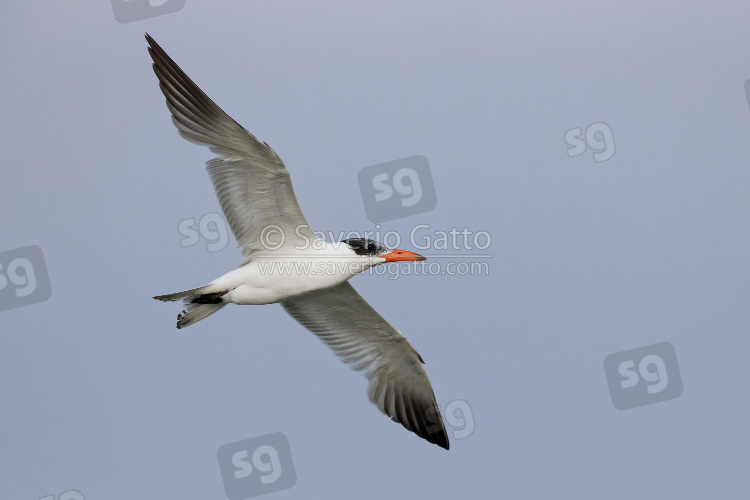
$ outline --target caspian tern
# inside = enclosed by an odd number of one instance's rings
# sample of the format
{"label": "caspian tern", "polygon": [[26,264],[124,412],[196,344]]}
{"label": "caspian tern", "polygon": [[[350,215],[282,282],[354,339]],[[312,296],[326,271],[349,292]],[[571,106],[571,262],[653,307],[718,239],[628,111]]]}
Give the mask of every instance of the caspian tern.
{"label": "caspian tern", "polygon": [[146,34],[153,65],[174,124],[183,138],[209,148],[217,157],[205,163],[225,216],[245,258],[240,267],[203,286],[186,291],[153,297],[162,301],[183,301],[184,309],[178,317],[177,328],[183,328],[202,320],[228,304],[253,305],[280,303],[287,313],[316,335],[344,361],[368,377],[368,398],[385,414],[419,436],[445,449],[449,449],[449,441],[422,358],[410,343],[360,296],[347,280],[372,266],[388,262],[426,260],[418,254],[398,249],[389,249],[380,243],[364,238],[348,239],[338,243],[327,243],[317,238],[310,229],[296,199],[288,170],[270,146],[258,140],[214,103],[181,69],[150,36]]}

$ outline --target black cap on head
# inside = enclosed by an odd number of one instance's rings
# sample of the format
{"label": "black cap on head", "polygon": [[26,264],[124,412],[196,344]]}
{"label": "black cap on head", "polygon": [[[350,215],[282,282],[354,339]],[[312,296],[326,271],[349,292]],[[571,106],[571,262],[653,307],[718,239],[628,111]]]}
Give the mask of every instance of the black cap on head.
{"label": "black cap on head", "polygon": [[364,238],[353,238],[351,239],[342,240],[342,242],[347,244],[357,255],[366,256],[377,256],[389,251],[385,246],[376,241]]}

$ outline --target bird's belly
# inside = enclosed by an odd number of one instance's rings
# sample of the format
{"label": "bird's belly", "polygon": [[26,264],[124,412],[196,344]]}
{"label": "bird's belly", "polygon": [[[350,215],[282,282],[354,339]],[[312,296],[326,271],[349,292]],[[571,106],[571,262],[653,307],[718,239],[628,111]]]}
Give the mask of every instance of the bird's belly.
{"label": "bird's belly", "polygon": [[217,284],[226,280],[229,290],[224,299],[228,302],[243,305],[260,305],[280,302],[293,297],[316,290],[327,288],[337,285],[349,279],[354,274],[328,271],[324,266],[314,265],[310,267],[291,268],[287,269],[277,266],[262,266],[261,263],[252,262],[247,265],[226,275],[215,282]]}
{"label": "bird's belly", "polygon": [[224,298],[228,302],[241,305],[261,305],[279,302],[285,298],[283,292],[277,289],[257,287],[250,285],[242,284],[230,290]]}

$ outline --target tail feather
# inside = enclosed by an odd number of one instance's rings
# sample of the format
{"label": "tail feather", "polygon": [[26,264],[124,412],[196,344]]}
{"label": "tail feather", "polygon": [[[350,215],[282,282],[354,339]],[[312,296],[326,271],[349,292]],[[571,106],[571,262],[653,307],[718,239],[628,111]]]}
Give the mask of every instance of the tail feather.
{"label": "tail feather", "polygon": [[206,288],[208,288],[210,285],[200,287],[180,292],[158,296],[153,297],[154,299],[162,301],[176,301],[182,299],[191,299],[202,294]]}
{"label": "tail feather", "polygon": [[228,303],[208,304],[185,302],[185,309],[177,316],[177,328],[180,329],[191,325],[215,313]]}
{"label": "tail feather", "polygon": [[222,300],[223,295],[227,294],[227,290],[210,293],[210,289],[216,290],[216,286],[207,285],[193,289],[154,297],[154,299],[171,302],[179,300],[183,301],[184,308],[177,318],[177,328],[180,329],[191,325],[209,316],[224,307],[227,303]]}

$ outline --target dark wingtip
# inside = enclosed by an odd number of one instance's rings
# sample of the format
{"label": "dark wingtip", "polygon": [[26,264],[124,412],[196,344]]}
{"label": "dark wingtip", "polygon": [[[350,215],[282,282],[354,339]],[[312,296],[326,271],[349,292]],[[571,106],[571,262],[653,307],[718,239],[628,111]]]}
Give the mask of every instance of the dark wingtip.
{"label": "dark wingtip", "polygon": [[417,428],[412,431],[424,439],[444,449],[449,450],[450,446],[448,434],[443,423],[442,416],[436,403],[433,400],[433,405],[424,410],[424,419]]}
{"label": "dark wingtip", "polygon": [[156,50],[160,52],[163,52],[163,50],[157,42],[147,33],[145,33],[145,38],[149,46],[149,50]]}
{"label": "dark wingtip", "polygon": [[448,451],[450,447],[449,439],[446,431],[443,428],[442,432],[437,432],[429,434],[426,437],[427,440],[436,445]]}
{"label": "dark wingtip", "polygon": [[450,444],[446,434],[441,437],[441,438],[440,442],[436,443],[434,443],[446,450],[450,450]]}

